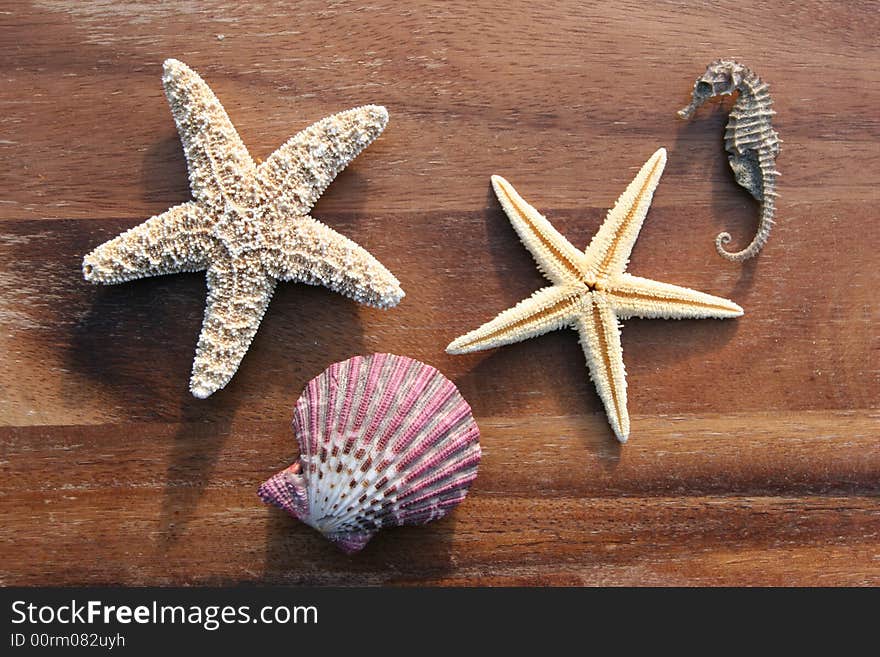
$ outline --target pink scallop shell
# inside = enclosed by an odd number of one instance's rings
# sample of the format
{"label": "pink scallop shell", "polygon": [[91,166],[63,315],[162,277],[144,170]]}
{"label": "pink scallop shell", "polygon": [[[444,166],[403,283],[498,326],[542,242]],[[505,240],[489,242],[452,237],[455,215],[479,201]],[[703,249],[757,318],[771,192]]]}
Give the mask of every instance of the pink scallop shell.
{"label": "pink scallop shell", "polygon": [[407,524],[420,525],[440,518],[464,499],[471,482],[475,479],[480,458],[479,431],[470,408],[453,383],[431,366],[409,358],[387,354],[373,354],[336,363],[310,382],[294,407],[293,429],[300,448],[299,461],[266,481],[259,489],[260,497],[321,532],[349,555],[362,549],[379,529]]}

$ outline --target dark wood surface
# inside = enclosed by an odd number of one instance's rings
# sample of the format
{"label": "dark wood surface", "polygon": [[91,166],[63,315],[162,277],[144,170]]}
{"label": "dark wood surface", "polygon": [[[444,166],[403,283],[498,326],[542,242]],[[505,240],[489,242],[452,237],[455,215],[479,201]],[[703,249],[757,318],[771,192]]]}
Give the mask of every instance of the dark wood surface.
{"label": "dark wood surface", "polygon": [[[527,3],[145,2],[5,2],[0,13],[0,470],[0,583],[5,584],[223,584],[244,582],[342,584],[880,584],[880,343],[878,339],[880,115],[880,14],[873,3],[804,2],[776,8],[754,1],[690,7],[685,3]],[[187,383],[205,296],[204,275],[178,275],[101,289],[81,280],[81,258],[94,245],[188,197],[185,163],[160,84],[161,61],[173,55],[197,69],[215,90],[254,156],[265,157],[294,132],[327,114],[370,101],[387,105],[392,116],[387,131],[330,187],[313,214],[369,249],[399,277],[408,296],[394,311],[370,310],[319,288],[282,284],[232,385],[204,402],[189,396]],[[306,382],[334,361],[375,350],[405,354],[431,363],[457,382],[481,425],[484,460],[470,496],[452,515],[427,527],[388,530],[355,557],[346,557],[314,532],[258,501],[255,487],[297,455],[288,425],[292,405]],[[627,321],[623,333],[633,431],[629,445],[616,445],[571,331],[468,357],[446,356],[445,344],[542,286],[543,280],[492,195],[488,176],[502,173],[575,244],[585,245],[637,169],[659,145],[669,149],[669,163],[631,260],[630,272],[732,298],[747,310],[739,321]],[[762,255],[742,266],[725,262],[714,252],[713,237],[726,228],[744,245],[754,232],[758,208],[733,181],[721,143],[729,102],[706,108],[689,124],[675,118],[704,65],[719,55],[737,56],[770,82],[783,144],[778,223]]]}

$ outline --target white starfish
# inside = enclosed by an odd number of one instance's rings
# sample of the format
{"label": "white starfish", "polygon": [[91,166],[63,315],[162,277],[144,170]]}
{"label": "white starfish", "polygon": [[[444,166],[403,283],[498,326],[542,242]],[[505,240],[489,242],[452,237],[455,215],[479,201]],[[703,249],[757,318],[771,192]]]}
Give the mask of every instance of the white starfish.
{"label": "white starfish", "polygon": [[532,254],[543,274],[553,283],[477,329],[453,341],[447,348],[447,353],[464,354],[513,343],[560,328],[569,327],[578,330],[590,373],[605,407],[611,425],[619,441],[626,442],[630,434],[625,375],[618,320],[631,317],[654,318],[728,318],[743,315],[743,309],[733,302],[686,288],[637,277],[625,272],[629,257],[642,225],[666,162],[666,150],[661,148],[649,159],[615,205],[585,251],[575,248],[534,208],[523,200],[509,183],[499,176],[492,176],[494,190],[522,242]]}
{"label": "white starfish", "polygon": [[164,62],[163,84],[187,158],[193,201],[177,205],[96,248],[83,259],[83,273],[88,282],[112,284],[160,274],[207,270],[208,297],[189,388],[196,397],[203,399],[230,382],[257,331],[278,280],[322,285],[362,303],[384,308],[396,305],[404,295],[396,278],[367,251],[307,214],[336,175],[383,131],[389,115],[382,106],[363,106],[325,118],[294,136],[257,167],[217,98],[198,74],[176,59]]}

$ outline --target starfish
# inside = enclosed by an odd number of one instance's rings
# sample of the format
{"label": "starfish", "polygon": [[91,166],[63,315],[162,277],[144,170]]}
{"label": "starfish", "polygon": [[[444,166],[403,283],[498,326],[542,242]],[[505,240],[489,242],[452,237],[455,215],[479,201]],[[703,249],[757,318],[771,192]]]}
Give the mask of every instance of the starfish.
{"label": "starfish", "polygon": [[96,248],[83,259],[84,279],[94,283],[114,284],[149,276],[206,270],[208,295],[189,388],[195,397],[204,399],[230,382],[256,333],[278,281],[291,281],[323,286],[365,304],[383,308],[395,306],[404,296],[397,279],[365,249],[308,215],[311,208],[338,173],[382,132],[389,117],[384,107],[368,105],[329,116],[295,135],[257,167],[221,104],[201,76],[181,62],[171,59],[164,61],[163,85],[187,159],[193,200],[171,208]]}
{"label": "starfish", "polygon": [[743,315],[743,308],[730,301],[686,288],[626,274],[626,267],[666,162],[666,151],[661,147],[646,163],[615,205],[585,251],[580,251],[556,230],[544,216],[522,199],[512,186],[500,176],[491,177],[495,193],[524,245],[532,254],[542,272],[552,283],[484,325],[453,341],[446,349],[449,354],[463,354],[515,343],[565,326],[578,331],[591,378],[595,384],[617,439],[622,443],[627,441],[630,431],[619,321],[630,317],[653,318],[729,318]]}

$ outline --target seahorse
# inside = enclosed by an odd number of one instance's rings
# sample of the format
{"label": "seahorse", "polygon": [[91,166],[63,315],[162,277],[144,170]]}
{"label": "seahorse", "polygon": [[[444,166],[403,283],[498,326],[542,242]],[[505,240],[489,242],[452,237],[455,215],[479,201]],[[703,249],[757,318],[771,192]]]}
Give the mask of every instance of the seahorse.
{"label": "seahorse", "polygon": [[716,249],[721,256],[731,261],[742,261],[755,256],[766,243],[774,222],[777,179],[780,175],[774,166],[782,142],[771,124],[771,117],[777,113],[773,109],[768,85],[749,68],[733,60],[720,59],[710,63],[704,74],[696,80],[690,104],[677,113],[682,118],[687,119],[706,101],[713,96],[739,94],[729,116],[724,139],[730,165],[739,184],[747,189],[762,205],[758,229],[751,243],[739,252],[727,252],[723,246],[731,240],[730,233],[722,232],[716,238]]}

